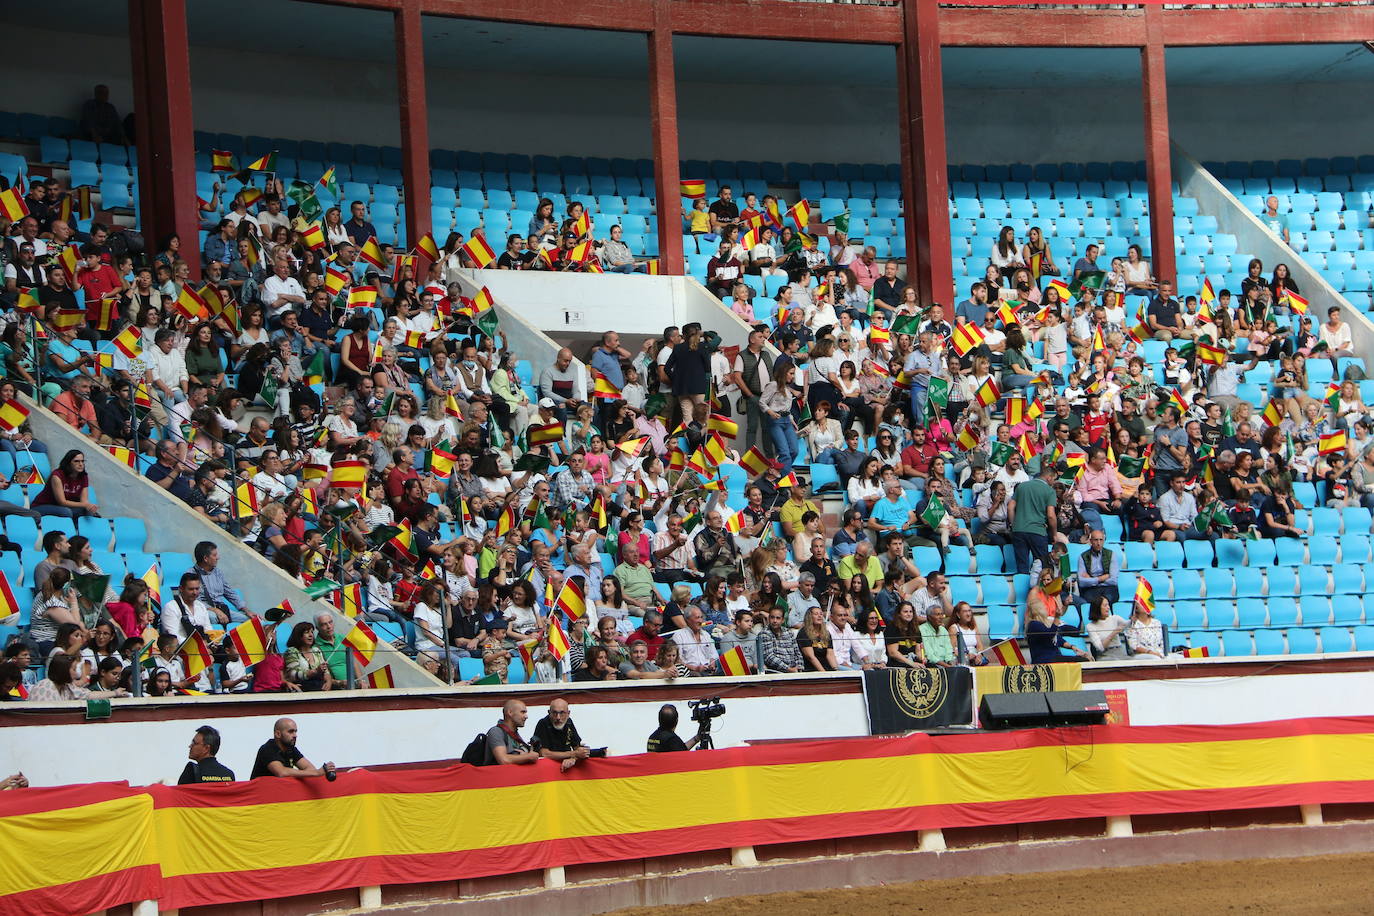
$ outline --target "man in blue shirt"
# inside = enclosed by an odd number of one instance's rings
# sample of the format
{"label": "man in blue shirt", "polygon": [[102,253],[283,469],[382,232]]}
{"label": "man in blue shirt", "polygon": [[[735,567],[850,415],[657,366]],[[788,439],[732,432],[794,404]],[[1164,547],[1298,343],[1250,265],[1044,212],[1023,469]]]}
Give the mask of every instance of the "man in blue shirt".
{"label": "man in blue shirt", "polygon": [[885,486],[886,498],[875,503],[869,515],[868,527],[877,533],[879,539],[894,532],[907,538],[914,528],[914,511],[904,494],[902,485],[894,479]]}
{"label": "man in blue shirt", "polygon": [[970,289],[970,298],[956,304],[955,314],[956,318],[962,318],[969,323],[978,326],[983,325],[987,314],[989,310],[988,297],[989,292],[986,283],[980,280],[973,283]]}
{"label": "man in blue shirt", "polygon": [[633,356],[620,345],[620,339],[618,333],[614,331],[603,332],[601,345],[593,351],[590,362],[591,368],[599,373],[618,389],[624,386],[624,378],[620,360],[630,360]]}
{"label": "man in blue shirt", "polygon": [[376,229],[366,218],[366,206],[360,201],[353,201],[350,206],[351,212],[351,219],[345,223],[345,230],[353,244],[360,247],[370,238],[375,237]]}
{"label": "man in blue shirt", "polygon": [[238,244],[235,234],[235,227],[232,221],[228,219],[222,219],[216,228],[216,233],[207,237],[202,247],[202,259],[203,265],[208,265],[213,262],[219,262],[227,267],[238,260]]}

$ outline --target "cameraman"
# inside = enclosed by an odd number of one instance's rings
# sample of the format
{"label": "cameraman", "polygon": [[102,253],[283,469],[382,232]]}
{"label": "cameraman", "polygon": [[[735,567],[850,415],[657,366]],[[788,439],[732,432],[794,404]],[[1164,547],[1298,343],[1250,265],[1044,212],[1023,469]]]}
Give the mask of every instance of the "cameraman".
{"label": "cameraman", "polygon": [[679,717],[676,707],[671,704],[665,704],[660,708],[658,716],[659,726],[648,738],[646,750],[650,752],[668,752],[687,751],[694,747],[702,740],[703,734],[701,730],[685,743],[676,733]]}
{"label": "cameraman", "polygon": [[585,745],[570,718],[569,704],[563,698],[555,698],[550,704],[547,715],[536,724],[533,735],[532,744],[542,758],[561,761],[562,770],[566,771],[591,755],[593,751]]}

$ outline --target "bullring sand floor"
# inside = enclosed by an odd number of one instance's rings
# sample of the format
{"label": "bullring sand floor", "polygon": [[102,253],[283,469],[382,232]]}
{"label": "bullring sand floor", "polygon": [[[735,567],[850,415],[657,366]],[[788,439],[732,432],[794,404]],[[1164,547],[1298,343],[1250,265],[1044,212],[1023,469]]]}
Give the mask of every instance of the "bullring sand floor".
{"label": "bullring sand floor", "polygon": [[724,898],[706,903],[616,910],[612,916],[807,916],[861,913],[865,916],[950,912],[1041,914],[1078,912],[1106,916],[1166,911],[1189,913],[1297,914],[1374,913],[1374,853],[1328,857],[1192,863],[929,881],[915,883]]}

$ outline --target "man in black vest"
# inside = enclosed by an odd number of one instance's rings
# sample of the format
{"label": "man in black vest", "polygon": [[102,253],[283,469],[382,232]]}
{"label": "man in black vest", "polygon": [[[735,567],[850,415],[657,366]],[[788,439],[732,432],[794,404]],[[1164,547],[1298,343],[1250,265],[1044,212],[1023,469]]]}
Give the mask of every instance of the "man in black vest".
{"label": "man in black vest", "polygon": [[221,742],[220,733],[213,727],[204,725],[196,729],[189,747],[189,761],[177,780],[178,785],[201,783],[228,783],[236,781],[233,771],[222,765],[216,758]]}
{"label": "man in black vest", "polygon": [[1102,529],[1091,531],[1089,538],[1089,549],[1080,555],[1077,572],[1080,599],[1090,607],[1102,596],[1106,596],[1113,605],[1119,600],[1118,578],[1121,567],[1121,558],[1116,552],[1104,548],[1105,534]]}

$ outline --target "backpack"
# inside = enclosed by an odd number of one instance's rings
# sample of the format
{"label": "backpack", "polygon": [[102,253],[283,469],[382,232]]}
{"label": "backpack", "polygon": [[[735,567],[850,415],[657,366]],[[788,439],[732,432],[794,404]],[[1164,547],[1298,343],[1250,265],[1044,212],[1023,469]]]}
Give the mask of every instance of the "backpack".
{"label": "backpack", "polygon": [[483,766],[488,765],[487,754],[487,736],[485,732],[479,732],[463,751],[460,759],[462,763],[474,766]]}

